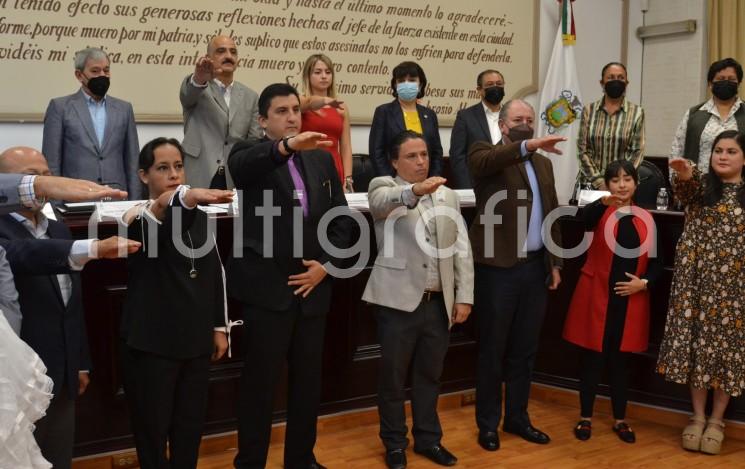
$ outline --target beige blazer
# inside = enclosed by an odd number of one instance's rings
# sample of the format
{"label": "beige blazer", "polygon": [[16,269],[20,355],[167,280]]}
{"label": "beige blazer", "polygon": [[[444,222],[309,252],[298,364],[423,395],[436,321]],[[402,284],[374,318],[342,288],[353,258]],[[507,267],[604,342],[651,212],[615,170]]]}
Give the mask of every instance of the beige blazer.
{"label": "beige blazer", "polygon": [[[401,179],[384,176],[375,178],[370,182],[368,196],[370,210],[374,223],[378,253],[362,299],[368,302],[408,312],[414,311],[421,301],[425,290],[428,256],[416,240],[416,228],[426,209],[420,204],[409,210],[402,201],[402,193],[407,184]],[[467,228],[460,214],[458,194],[446,187],[442,186],[431,196],[435,210],[447,211],[455,215],[452,219],[445,216],[436,216],[435,223],[438,249],[445,250],[452,247],[455,252],[440,258],[438,262],[445,305],[452,324],[453,304],[458,303],[472,304],[474,279],[473,261]],[[426,228],[421,225],[422,238],[426,238]],[[420,239],[424,246],[427,239]]]}

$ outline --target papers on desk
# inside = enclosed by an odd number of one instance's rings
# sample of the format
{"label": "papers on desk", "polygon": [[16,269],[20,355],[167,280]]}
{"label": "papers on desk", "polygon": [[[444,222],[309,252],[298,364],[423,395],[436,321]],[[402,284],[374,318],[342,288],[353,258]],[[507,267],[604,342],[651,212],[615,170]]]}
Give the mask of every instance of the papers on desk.
{"label": "papers on desk", "polygon": [[583,206],[593,202],[607,195],[611,195],[609,191],[589,190],[584,189],[579,192],[578,198],[578,206],[582,207]]}
{"label": "papers on desk", "polygon": [[471,207],[475,206],[475,194],[473,189],[459,189],[455,191],[459,198],[461,207]]}
{"label": "papers on desk", "polygon": [[351,209],[359,211],[369,211],[369,206],[367,193],[363,192],[357,192],[353,193],[346,193],[345,196],[348,204]]}
{"label": "papers on desk", "polygon": [[57,220],[55,213],[51,204],[47,202],[42,208],[41,212],[49,219],[52,220]]}

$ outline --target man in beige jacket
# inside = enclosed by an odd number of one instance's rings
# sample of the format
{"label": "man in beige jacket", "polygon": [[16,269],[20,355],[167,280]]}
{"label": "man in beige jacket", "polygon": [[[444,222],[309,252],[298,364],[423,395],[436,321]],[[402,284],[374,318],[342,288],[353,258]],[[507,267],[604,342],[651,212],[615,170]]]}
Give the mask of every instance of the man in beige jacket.
{"label": "man in beige jacket", "polygon": [[382,352],[378,389],[378,406],[380,418],[380,436],[386,448],[386,463],[389,468],[403,469],[406,465],[405,449],[408,443],[404,409],[406,376],[411,365],[414,450],[441,465],[452,466],[458,460],[441,445],[442,431],[437,414],[437,404],[440,377],[449,342],[449,326],[467,320],[473,301],[473,261],[466,227],[462,218],[457,194],[443,185],[446,180],[440,177],[428,178],[429,158],[426,143],[421,135],[411,131],[404,131],[394,140],[390,154],[397,177],[383,176],[371,181],[368,194],[370,210],[375,225],[378,255],[362,299],[377,305],[378,336]]}

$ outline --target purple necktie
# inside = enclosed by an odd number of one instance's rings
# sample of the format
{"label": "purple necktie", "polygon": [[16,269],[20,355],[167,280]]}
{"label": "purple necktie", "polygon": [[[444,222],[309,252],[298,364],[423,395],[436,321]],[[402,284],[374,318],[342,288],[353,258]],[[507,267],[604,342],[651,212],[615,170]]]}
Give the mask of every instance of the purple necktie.
{"label": "purple necktie", "polygon": [[294,162],[294,155],[289,158],[287,163],[288,165],[289,171],[293,181],[296,193],[299,197],[303,212],[304,217],[308,218],[308,204],[304,182]]}

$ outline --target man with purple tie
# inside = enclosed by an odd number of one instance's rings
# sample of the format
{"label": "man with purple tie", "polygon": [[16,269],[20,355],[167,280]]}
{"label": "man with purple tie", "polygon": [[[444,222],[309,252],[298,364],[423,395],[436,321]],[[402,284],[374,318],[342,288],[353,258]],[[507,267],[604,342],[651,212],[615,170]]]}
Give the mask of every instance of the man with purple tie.
{"label": "man with purple tie", "polygon": [[[228,160],[230,172],[242,198],[243,244],[228,263],[228,295],[243,303],[245,354],[238,413],[239,419],[238,432],[239,450],[234,462],[237,468],[265,467],[270,439],[274,390],[286,359],[288,374],[287,421],[283,467],[289,469],[312,469],[323,468],[315,459],[313,452],[316,438],[316,423],[320,399],[322,354],[326,317],[330,305],[332,280],[326,271],[329,265],[340,267],[341,260],[324,251],[318,233],[319,220],[329,211],[337,207],[347,210],[347,203],[331,155],[319,149],[331,144],[323,133],[301,132],[300,102],[297,91],[290,85],[281,83],[268,86],[259,96],[259,122],[266,136],[258,142],[241,142],[235,145]],[[348,216],[334,217],[326,229],[327,240],[339,249],[349,247],[352,221]]]}

